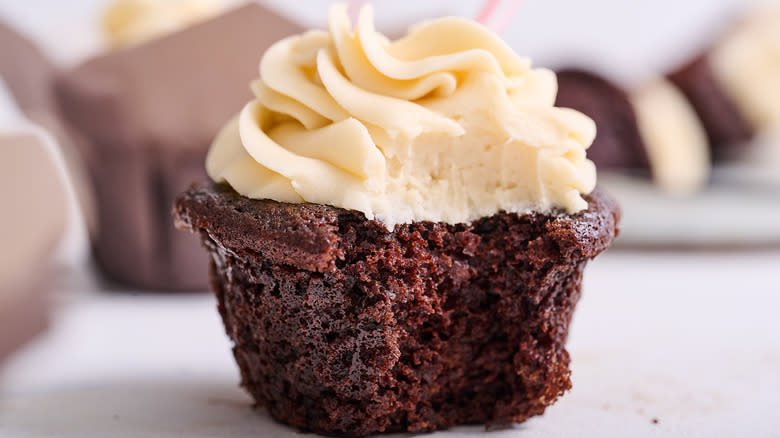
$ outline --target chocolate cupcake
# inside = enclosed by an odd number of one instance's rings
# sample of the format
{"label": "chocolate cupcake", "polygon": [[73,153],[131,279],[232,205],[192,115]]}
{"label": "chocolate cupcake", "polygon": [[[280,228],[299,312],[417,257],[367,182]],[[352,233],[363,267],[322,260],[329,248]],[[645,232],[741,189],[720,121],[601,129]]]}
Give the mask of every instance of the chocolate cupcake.
{"label": "chocolate cupcake", "polygon": [[777,129],[780,124],[780,53],[780,8],[768,5],[751,10],[743,16],[710,47],[691,61],[669,74],[669,78],[683,90],[695,107],[705,126],[713,147],[713,157],[720,161],[742,157],[751,140],[759,133]]}
{"label": "chocolate cupcake", "polygon": [[709,55],[711,69],[718,85],[733,103],[748,125],[748,130],[755,133],[776,130],[780,127],[780,8],[776,5],[765,5],[749,11],[719,40]]}
{"label": "chocolate cupcake", "polygon": [[708,182],[711,168],[710,148],[702,122],[684,94],[671,83],[662,79],[651,80],[634,90],[626,91],[599,74],[587,70],[570,68],[558,71],[559,88],[556,105],[573,108],[593,118],[598,128],[598,133],[588,153],[589,158],[602,170],[626,172],[643,177],[647,175],[667,194],[678,196],[686,196],[697,192]]}
{"label": "chocolate cupcake", "polygon": [[721,85],[712,69],[709,55],[702,55],[682,66],[668,75],[669,80],[677,86],[686,96],[695,109],[705,128],[713,153],[713,157],[717,160],[727,159],[734,156],[753,135],[754,131],[747,122],[734,102]]}
{"label": "chocolate cupcake", "polygon": [[177,227],[197,233],[211,256],[211,284],[241,372],[243,386],[278,420],[309,432],[355,436],[394,431],[429,431],[467,423],[506,424],[539,415],[571,386],[566,339],[586,262],[607,248],[616,234],[619,209],[613,200],[595,187],[595,168],[584,154],[596,133],[592,120],[573,110],[554,107],[556,84],[553,72],[533,68],[487,29],[469,20],[446,18],[415,26],[407,36],[391,42],[374,30],[371,7],[363,8],[354,32],[343,4],[330,10],[328,32],[315,31],[280,41],[267,51],[260,64],[261,78],[252,85],[256,96],[218,136],[207,157],[207,171],[214,182],[194,186],[178,198],[174,209]]}
{"label": "chocolate cupcake", "polygon": [[582,69],[568,68],[556,71],[558,82],[558,93],[556,99],[556,106],[572,108],[582,112],[593,119],[598,129],[597,135],[588,151],[588,157],[602,170],[626,170],[649,171],[650,167],[644,142],[640,134],[635,111],[626,91],[599,74]]}
{"label": "chocolate cupcake", "polygon": [[196,180],[206,178],[202,165],[210,142],[235,109],[251,96],[246,84],[255,74],[258,55],[277,39],[300,30],[298,26],[257,4],[248,4],[212,19],[126,50],[114,51],[91,60],[59,77],[55,83],[59,106],[64,117],[84,140],[80,146],[96,192],[99,226],[93,242],[95,256],[103,273],[121,284],[143,289],[166,290],[206,290],[208,276],[198,267],[206,263],[206,256],[200,251],[197,239],[175,231],[169,220],[169,210],[175,196]]}

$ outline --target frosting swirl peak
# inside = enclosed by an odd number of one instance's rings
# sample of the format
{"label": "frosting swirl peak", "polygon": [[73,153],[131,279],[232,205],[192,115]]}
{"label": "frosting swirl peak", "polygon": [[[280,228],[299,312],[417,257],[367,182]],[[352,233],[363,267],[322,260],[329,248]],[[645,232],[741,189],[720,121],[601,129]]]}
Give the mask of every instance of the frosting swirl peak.
{"label": "frosting swirl peak", "polygon": [[596,135],[593,121],[575,110],[553,107],[558,85],[552,71],[532,68],[529,59],[517,56],[503,41],[478,23],[460,18],[445,18],[414,26],[407,36],[392,42],[374,29],[372,8],[365,5],[353,30],[344,4],[336,4],[329,9],[328,32],[312,31],[279,41],[266,52],[260,64],[260,78],[251,85],[256,97],[217,137],[207,157],[207,171],[213,180],[227,182],[244,196],[288,202],[311,202],[358,210],[388,226],[422,220],[453,223],[466,222],[504,210],[519,213],[560,208],[572,213],[588,207],[581,195],[595,188],[595,167],[584,154]]}

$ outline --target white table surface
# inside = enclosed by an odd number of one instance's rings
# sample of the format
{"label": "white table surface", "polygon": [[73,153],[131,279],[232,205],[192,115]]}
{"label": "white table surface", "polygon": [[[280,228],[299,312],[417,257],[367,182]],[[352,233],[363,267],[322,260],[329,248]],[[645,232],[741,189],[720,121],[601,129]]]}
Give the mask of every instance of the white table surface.
{"label": "white table surface", "polygon": [[[777,281],[780,252],[732,253],[646,254],[612,250],[587,268],[583,297],[575,315],[569,344],[572,360],[574,388],[542,416],[507,430],[485,433],[481,427],[467,427],[439,433],[435,437],[563,437],[742,436],[761,437],[780,436],[780,317],[780,287]],[[298,433],[269,419],[265,413],[251,410],[251,399],[238,387],[239,376],[211,295],[152,296],[98,292],[89,280],[68,280],[59,311],[49,332],[12,359],[0,378],[0,436],[9,438],[36,437],[86,438],[99,437],[294,437]]]}

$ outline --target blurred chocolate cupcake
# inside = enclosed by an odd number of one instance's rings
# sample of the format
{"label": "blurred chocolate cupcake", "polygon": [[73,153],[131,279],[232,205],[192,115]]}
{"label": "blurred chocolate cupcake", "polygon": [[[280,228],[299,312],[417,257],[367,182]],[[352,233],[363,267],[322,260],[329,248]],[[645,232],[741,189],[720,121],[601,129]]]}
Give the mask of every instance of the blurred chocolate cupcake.
{"label": "blurred chocolate cupcake", "polygon": [[667,81],[660,79],[650,81],[635,90],[626,91],[599,74],[581,69],[563,69],[558,72],[559,88],[556,105],[577,109],[594,119],[597,127],[597,136],[587,154],[601,170],[629,172],[638,175],[651,175],[654,182],[668,194],[682,196],[693,194],[708,182],[711,167],[709,145],[701,123],[694,109],[680,90]]}
{"label": "blurred chocolate cupcake", "polygon": [[557,106],[575,109],[584,113],[593,119],[597,127],[596,137],[588,152],[588,156],[600,170],[620,169],[649,170],[650,165],[644,143],[639,131],[636,114],[627,92],[603,76],[593,72],[582,69],[567,68],[557,70],[558,83]]}
{"label": "blurred chocolate cupcake", "polygon": [[48,112],[55,108],[54,97],[52,85],[57,69],[48,57],[29,39],[8,25],[0,22],[0,76],[22,112],[26,114]]}
{"label": "blurred chocolate cupcake", "polygon": [[765,7],[751,11],[741,18],[731,30],[720,40],[710,56],[712,69],[721,86],[753,130],[766,131],[780,128],[780,6]]}
{"label": "blurred chocolate cupcake", "polygon": [[750,139],[762,131],[776,130],[780,125],[780,6],[765,6],[748,11],[709,48],[690,62],[669,74],[669,78],[681,88],[696,109],[705,126],[713,148],[713,156],[717,161],[740,157]]}
{"label": "blurred chocolate cupcake", "polygon": [[144,289],[169,290],[206,290],[207,277],[200,267],[207,261],[194,237],[174,232],[170,219],[170,207],[176,194],[197,180],[206,178],[203,164],[208,146],[221,126],[233,115],[235,108],[251,96],[247,84],[256,73],[258,57],[273,41],[301,30],[297,25],[257,4],[249,4],[174,33],[122,50],[117,50],[92,59],[59,77],[56,82],[57,99],[63,115],[84,140],[81,148],[97,195],[99,226],[93,244],[99,267],[112,279],[126,285]]}
{"label": "blurred chocolate cupcake", "polygon": [[682,90],[688,100],[695,109],[705,128],[712,150],[714,159],[723,160],[735,156],[748,140],[752,138],[754,130],[748,123],[734,101],[724,88],[712,68],[711,57],[707,54],[698,57],[668,75],[669,80]]}

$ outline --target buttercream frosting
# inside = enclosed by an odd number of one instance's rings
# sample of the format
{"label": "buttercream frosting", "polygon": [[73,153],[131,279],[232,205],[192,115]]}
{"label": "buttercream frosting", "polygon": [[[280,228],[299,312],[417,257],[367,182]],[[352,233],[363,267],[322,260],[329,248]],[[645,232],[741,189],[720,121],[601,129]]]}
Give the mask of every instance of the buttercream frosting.
{"label": "buttercream frosting", "polygon": [[236,191],[251,198],[326,204],[360,211],[391,229],[395,224],[422,221],[462,223],[503,211],[519,213],[560,209],[572,214],[588,207],[583,197],[595,187],[596,169],[585,153],[597,133],[593,120],[575,110],[553,107],[558,85],[553,71],[532,68],[529,60],[514,53],[500,38],[478,23],[460,18],[443,18],[413,26],[406,36],[392,42],[374,29],[372,7],[364,6],[353,30],[344,4],[335,4],[329,11],[328,31],[311,31],[279,41],[265,53],[260,64],[260,78],[251,84],[255,97],[220,133],[209,151],[206,166],[212,180],[228,182]]}

